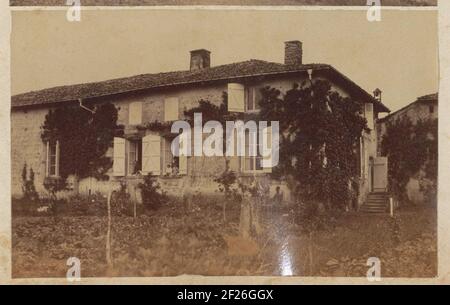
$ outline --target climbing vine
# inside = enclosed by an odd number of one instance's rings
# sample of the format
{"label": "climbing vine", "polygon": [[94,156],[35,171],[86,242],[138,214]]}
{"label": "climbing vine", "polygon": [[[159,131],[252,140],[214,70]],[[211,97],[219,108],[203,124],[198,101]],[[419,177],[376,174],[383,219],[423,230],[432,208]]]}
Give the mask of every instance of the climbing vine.
{"label": "climbing vine", "polygon": [[430,196],[436,193],[437,183],[437,159],[438,139],[437,134],[438,126],[437,119],[419,120],[415,125],[408,116],[404,116],[386,124],[386,132],[383,137],[381,145],[382,154],[389,157],[389,163],[388,174],[390,190],[399,201],[404,203],[408,201],[406,190],[407,185],[410,179],[416,176],[424,189],[425,193]]}
{"label": "climbing vine", "polygon": [[319,80],[314,82],[306,82],[301,85],[294,83],[293,88],[282,95],[278,89],[267,87],[262,90],[261,110],[260,115],[261,119],[280,121],[280,163],[273,171],[274,177],[285,177],[292,181],[293,195],[302,202],[323,203],[328,207],[335,206],[342,207],[351,200],[355,193],[349,186],[354,178],[358,173],[358,159],[359,140],[363,131],[367,127],[365,119],[361,116],[362,108],[361,104],[350,98],[341,96],[338,92],[332,90],[331,84],[326,81]]}
{"label": "climbing vine", "polygon": [[77,106],[62,106],[49,111],[41,128],[41,138],[44,143],[54,143],[58,140],[60,149],[59,173],[63,181],[70,175],[74,175],[79,178],[90,177],[94,177],[98,179],[107,179],[106,173],[112,166],[111,158],[106,156],[106,152],[112,145],[114,136],[121,132],[121,126],[117,125],[118,115],[118,110],[112,103],[104,103],[94,107],[95,114],[90,112]]}

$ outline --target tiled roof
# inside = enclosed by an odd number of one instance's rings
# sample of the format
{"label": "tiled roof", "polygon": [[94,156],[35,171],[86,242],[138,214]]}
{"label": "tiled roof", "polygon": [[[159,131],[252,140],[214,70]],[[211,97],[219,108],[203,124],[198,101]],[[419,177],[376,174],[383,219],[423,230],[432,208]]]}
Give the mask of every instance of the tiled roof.
{"label": "tiled roof", "polygon": [[433,93],[435,94],[431,94],[419,97],[417,100],[418,101],[434,101],[438,100],[438,93]]}
{"label": "tiled roof", "polygon": [[438,101],[438,93],[432,93],[434,94],[430,94],[419,97],[413,102],[401,108],[378,120],[381,123],[389,120],[397,114],[401,112],[415,104],[423,102],[429,102]]}
{"label": "tiled roof", "polygon": [[[129,77],[97,82],[55,87],[16,95],[12,97],[12,108],[58,103],[105,96],[135,91],[157,88],[170,87],[215,81],[244,78],[259,76],[284,74],[294,72],[305,71],[309,69],[318,70],[329,70],[350,85],[357,91],[367,98],[372,98],[371,95],[362,89],[349,79],[330,66],[324,64],[288,65],[252,59],[247,61],[217,66],[194,71],[181,71],[140,75]],[[385,106],[373,99],[373,103],[378,103],[384,111],[389,111]]]}

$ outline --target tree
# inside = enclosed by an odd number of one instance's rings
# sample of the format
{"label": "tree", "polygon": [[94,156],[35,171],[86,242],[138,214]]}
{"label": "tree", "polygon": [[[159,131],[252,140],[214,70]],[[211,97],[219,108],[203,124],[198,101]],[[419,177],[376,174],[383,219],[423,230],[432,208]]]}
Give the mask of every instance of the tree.
{"label": "tree", "polygon": [[74,175],[79,178],[90,177],[94,177],[98,179],[107,179],[106,172],[112,167],[112,160],[104,155],[112,145],[114,137],[120,126],[117,125],[118,111],[114,105],[110,103],[104,103],[95,107],[95,113],[91,113],[77,106],[62,106],[50,111],[46,116],[45,121],[41,127],[42,131],[41,136],[43,142],[52,142],[59,141],[60,153],[59,171],[63,181],[70,175]]}
{"label": "tree", "polygon": [[22,184],[23,198],[27,200],[34,201],[38,200],[39,196],[36,190],[34,181],[35,179],[35,174],[32,168],[30,168],[29,173],[29,177],[27,174],[27,164],[25,163],[23,168],[22,171]]}
{"label": "tree", "polygon": [[166,193],[162,191],[160,185],[157,181],[157,178],[152,173],[148,173],[144,178],[143,183],[139,183],[138,187],[141,189],[142,200],[144,205],[146,209],[153,210],[151,209],[156,209],[166,202],[168,199]]}
{"label": "tree", "polygon": [[295,84],[283,97],[280,91],[274,88],[267,87],[262,90],[262,94],[260,118],[269,121],[276,120],[280,122],[280,163],[273,171],[274,177],[285,177],[293,180],[293,194],[299,201],[317,203],[324,203],[328,206],[344,206],[351,198],[352,192],[349,186],[358,172],[358,160],[359,140],[363,131],[367,126],[366,120],[362,116],[362,105],[349,97],[343,97],[337,92],[333,90],[329,82],[321,80],[305,82],[301,85]]}
{"label": "tree", "polygon": [[386,132],[382,138],[381,149],[382,154],[389,158],[389,164],[388,173],[390,192],[401,202],[408,202],[406,191],[406,187],[410,179],[417,175],[422,184],[426,178],[432,184],[428,184],[426,192],[430,194],[436,191],[437,175],[437,120],[419,120],[415,125],[408,116],[404,116],[386,124]]}

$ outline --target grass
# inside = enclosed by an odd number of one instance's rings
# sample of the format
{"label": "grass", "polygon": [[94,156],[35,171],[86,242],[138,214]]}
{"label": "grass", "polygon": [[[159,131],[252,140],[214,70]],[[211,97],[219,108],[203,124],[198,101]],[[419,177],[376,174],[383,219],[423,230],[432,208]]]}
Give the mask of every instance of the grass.
{"label": "grass", "polygon": [[147,215],[141,215],[135,219],[130,217],[113,217],[113,268],[108,268],[105,259],[105,240],[107,221],[104,216],[71,216],[45,217],[13,216],[13,277],[64,277],[67,271],[66,260],[71,257],[80,258],[82,265],[82,276],[173,276],[183,274],[216,275],[278,275],[365,276],[368,268],[365,264],[369,257],[374,256],[382,260],[382,276],[405,277],[432,277],[436,275],[436,210],[432,208],[417,207],[399,211],[395,220],[386,215],[367,215],[356,213],[347,213],[335,219],[331,230],[314,232],[311,240],[309,234],[304,233],[302,225],[293,223],[293,216],[288,210],[262,214],[262,232],[251,241],[239,238],[239,206],[230,206],[224,223],[219,202],[199,201],[188,206],[181,203],[166,206]]}

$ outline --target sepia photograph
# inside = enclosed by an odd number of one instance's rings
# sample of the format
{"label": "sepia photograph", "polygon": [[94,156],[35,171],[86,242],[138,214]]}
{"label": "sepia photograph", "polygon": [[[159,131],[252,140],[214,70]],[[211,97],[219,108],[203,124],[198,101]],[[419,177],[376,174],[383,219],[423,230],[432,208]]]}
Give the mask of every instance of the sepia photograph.
{"label": "sepia photograph", "polygon": [[224,8],[184,9],[150,8],[80,9],[75,6],[61,9],[15,10],[11,12],[11,197],[12,279],[59,278],[173,277],[183,275],[220,276],[281,276],[365,278],[372,282],[385,278],[436,278],[438,274],[437,218],[439,78],[438,9],[381,9],[366,6],[358,9],[280,9]]}

